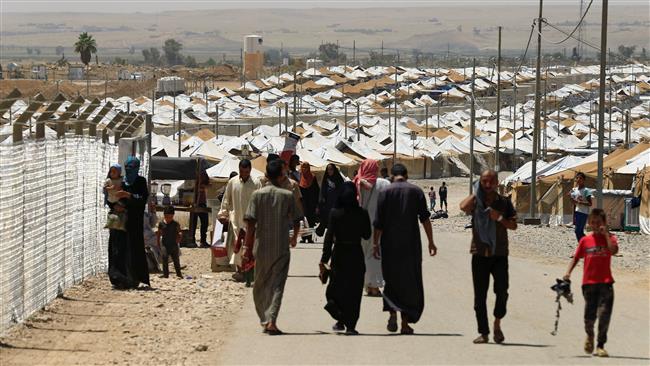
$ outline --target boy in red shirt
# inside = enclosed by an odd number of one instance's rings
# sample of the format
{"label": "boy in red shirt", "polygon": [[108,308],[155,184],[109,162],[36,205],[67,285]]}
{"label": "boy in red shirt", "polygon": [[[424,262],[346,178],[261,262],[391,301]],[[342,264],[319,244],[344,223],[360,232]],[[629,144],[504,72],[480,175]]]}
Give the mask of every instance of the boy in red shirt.
{"label": "boy in red shirt", "polygon": [[582,287],[583,296],[585,300],[585,308],[584,319],[587,336],[584,347],[585,353],[590,354],[594,351],[594,326],[597,318],[599,319],[598,328],[597,347],[595,355],[601,357],[609,357],[604,347],[607,340],[607,333],[611,316],[614,298],[613,284],[614,280],[611,273],[611,256],[618,252],[618,246],[617,239],[614,235],[609,233],[606,222],[606,213],[601,209],[593,209],[589,215],[588,220],[592,233],[580,239],[579,244],[563,279],[569,280],[572,271],[580,259],[584,257],[584,265]]}

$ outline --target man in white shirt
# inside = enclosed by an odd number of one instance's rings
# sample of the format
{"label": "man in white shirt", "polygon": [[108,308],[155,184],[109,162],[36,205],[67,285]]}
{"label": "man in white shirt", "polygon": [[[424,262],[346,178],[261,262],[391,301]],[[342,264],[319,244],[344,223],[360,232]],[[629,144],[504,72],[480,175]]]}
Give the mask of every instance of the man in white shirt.
{"label": "man in white shirt", "polygon": [[245,227],[244,216],[254,191],[262,187],[258,181],[250,176],[252,166],[250,160],[246,159],[242,159],[239,164],[239,174],[228,181],[223,198],[219,215],[220,218],[227,218],[230,227],[229,232],[228,246],[229,255],[234,252],[234,263],[237,267],[237,272],[232,277],[237,281],[243,281],[243,276],[240,270],[241,264],[241,251],[234,247],[236,243],[241,241],[236,238],[245,238]]}
{"label": "man in white shirt", "polygon": [[573,188],[570,193],[570,197],[575,207],[574,214],[574,222],[576,238],[579,242],[581,238],[585,236],[584,231],[589,213],[592,205],[592,190],[584,186],[586,177],[584,173],[578,172],[575,177],[576,187]]}

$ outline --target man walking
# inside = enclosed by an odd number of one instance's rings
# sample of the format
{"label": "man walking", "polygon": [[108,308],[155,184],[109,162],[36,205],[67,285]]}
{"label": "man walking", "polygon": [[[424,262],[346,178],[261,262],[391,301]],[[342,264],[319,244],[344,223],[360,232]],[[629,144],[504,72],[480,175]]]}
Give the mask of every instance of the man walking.
{"label": "man walking", "polygon": [[[255,257],[255,280],[253,290],[253,294],[256,310],[265,333],[272,335],[278,335],[282,334],[276,323],[282,300],[285,285],[288,274],[290,258],[290,246],[295,248],[300,226],[299,222],[300,218],[291,192],[280,187],[283,174],[283,162],[276,160],[268,164],[266,170],[266,175],[271,184],[264,187],[254,192],[252,196],[244,218],[247,224],[244,252],[245,259]],[[293,224],[293,235],[289,240],[289,229]]]}
{"label": "man walking", "polygon": [[463,200],[460,205],[460,209],[467,214],[472,216],[472,239],[470,249],[472,256],[472,274],[474,293],[474,308],[478,326],[479,337],[474,340],[475,344],[487,343],[490,331],[488,321],[486,301],[491,275],[494,281],[493,289],[496,296],[494,312],[494,342],[501,344],[505,339],[501,326],[501,320],[506,314],[506,305],[508,297],[508,237],[507,230],[513,230],[517,229],[516,212],[510,200],[498,194],[497,189],[498,184],[497,173],[493,170],[486,170],[481,174],[480,179],[474,187],[474,193]]}
{"label": "man walking", "polygon": [[242,282],[244,279],[241,269],[241,248],[237,248],[235,243],[241,243],[245,235],[245,229],[244,216],[248,207],[253,192],[261,187],[260,183],[250,176],[252,166],[250,160],[246,159],[242,159],[239,163],[239,174],[233,177],[228,182],[223,197],[219,216],[226,218],[230,225],[229,230],[228,246],[229,254],[234,253],[233,261],[237,268],[237,272],[233,275],[233,279],[238,282]]}
{"label": "man walking", "polygon": [[430,256],[435,256],[437,251],[432,235],[432,228],[429,219],[430,213],[427,209],[426,199],[422,190],[418,187],[407,182],[408,177],[406,168],[401,164],[395,164],[391,170],[394,182],[379,193],[374,225],[373,249],[375,257],[381,258],[382,270],[385,283],[383,295],[383,310],[390,313],[387,328],[389,332],[397,332],[397,312],[401,312],[401,334],[413,334],[413,330],[408,324],[418,322],[424,307],[424,296],[422,274],[422,252],[418,220],[422,225],[428,238],[428,248]]}
{"label": "man walking", "polygon": [[444,205],[444,212],[448,211],[447,204],[447,189],[446,182],[442,182],[442,184],[439,190],[440,208],[442,211],[443,207],[443,203]]}

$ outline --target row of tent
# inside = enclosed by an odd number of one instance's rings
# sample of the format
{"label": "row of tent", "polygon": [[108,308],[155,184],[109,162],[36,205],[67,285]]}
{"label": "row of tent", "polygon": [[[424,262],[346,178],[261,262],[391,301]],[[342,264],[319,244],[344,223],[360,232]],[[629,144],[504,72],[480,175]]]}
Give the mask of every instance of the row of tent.
{"label": "row of tent", "polygon": [[[625,215],[636,215],[629,207],[625,208],[625,199],[639,199],[638,218],[640,231],[645,234],[650,234],[650,204],[648,191],[650,180],[650,143],[644,142],[628,148],[621,146],[603,158],[603,202],[609,217],[608,222],[613,229],[626,229]],[[585,174],[587,187],[596,187],[598,169],[596,153],[582,157],[568,155],[553,161],[538,161],[536,179],[537,187],[537,214],[544,222],[554,225],[562,225],[571,224],[573,219],[573,205],[569,198],[569,192],[573,188],[575,176],[579,171]],[[510,194],[517,210],[522,217],[530,216],[530,184],[532,179],[531,162],[528,162],[501,182]]]}

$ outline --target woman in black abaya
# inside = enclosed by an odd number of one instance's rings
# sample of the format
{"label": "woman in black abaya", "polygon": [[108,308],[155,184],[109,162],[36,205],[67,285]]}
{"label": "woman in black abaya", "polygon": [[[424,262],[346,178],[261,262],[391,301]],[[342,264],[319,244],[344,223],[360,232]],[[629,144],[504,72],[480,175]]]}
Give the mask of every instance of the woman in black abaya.
{"label": "woman in black abaya", "polygon": [[138,175],[140,160],[130,155],[125,164],[125,174],[124,181],[122,186],[123,190],[117,193],[118,198],[125,203],[127,211],[126,231],[111,230],[109,240],[109,265],[108,274],[113,287],[121,289],[136,288],[142,283],[150,286],[148,268],[144,246],[143,222],[145,209],[148,197],[147,182],[145,178]]}
{"label": "woman in black abaya", "polygon": [[331,212],[323,248],[323,252],[320,265],[321,271],[325,271],[325,265],[331,260],[331,266],[330,281],[326,291],[327,303],[324,307],[337,322],[333,328],[336,332],[346,330],[346,335],[357,335],[356,324],[359,317],[360,307],[364,284],[365,268],[365,258],[361,244],[361,239],[369,239],[371,234],[370,219],[366,210],[359,207],[355,185],[350,182],[342,183],[340,194],[335,207]]}

